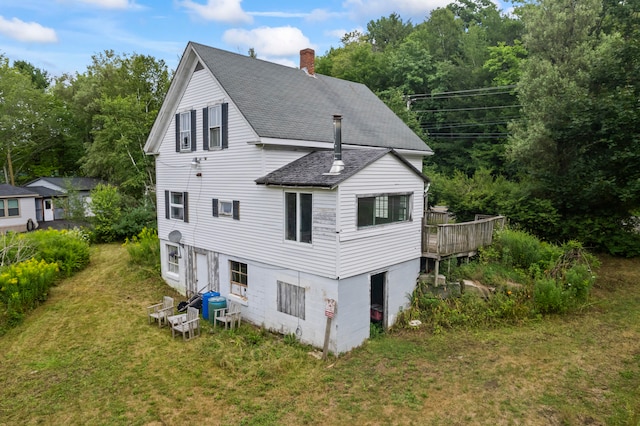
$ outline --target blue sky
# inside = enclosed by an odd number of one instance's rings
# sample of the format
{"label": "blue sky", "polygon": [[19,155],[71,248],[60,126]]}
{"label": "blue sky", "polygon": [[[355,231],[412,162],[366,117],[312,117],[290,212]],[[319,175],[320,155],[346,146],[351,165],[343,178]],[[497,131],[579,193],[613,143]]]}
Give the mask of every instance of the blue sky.
{"label": "blue sky", "polygon": [[253,47],[259,58],[295,67],[299,65],[299,50],[308,47],[315,49],[317,55],[322,55],[331,47],[339,47],[341,37],[345,32],[365,29],[368,22],[396,11],[405,21],[410,18],[413,23],[422,22],[432,9],[444,6],[454,0],[173,0],[2,0],[0,7],[0,53],[12,60],[26,60],[56,76],[65,73],[84,72],[90,63],[92,55],[110,49],[118,53],[150,55],[164,60],[171,69],[175,69],[188,40],[243,54]]}

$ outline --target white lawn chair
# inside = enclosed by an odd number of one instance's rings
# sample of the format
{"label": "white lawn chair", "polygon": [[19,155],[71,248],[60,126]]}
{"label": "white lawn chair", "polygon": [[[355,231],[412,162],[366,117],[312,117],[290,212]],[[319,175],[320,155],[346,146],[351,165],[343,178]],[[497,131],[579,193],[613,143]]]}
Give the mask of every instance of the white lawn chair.
{"label": "white lawn chair", "polygon": [[149,324],[153,321],[157,321],[160,328],[167,323],[167,318],[174,314],[174,299],[168,296],[164,296],[162,302],[157,304],[152,305],[147,307],[147,311]]}
{"label": "white lawn chair", "polygon": [[175,337],[176,334],[181,333],[184,340],[189,340],[194,337],[200,335],[200,320],[199,309],[188,306],[186,314],[174,316],[170,318],[170,322],[172,331],[172,337]]}

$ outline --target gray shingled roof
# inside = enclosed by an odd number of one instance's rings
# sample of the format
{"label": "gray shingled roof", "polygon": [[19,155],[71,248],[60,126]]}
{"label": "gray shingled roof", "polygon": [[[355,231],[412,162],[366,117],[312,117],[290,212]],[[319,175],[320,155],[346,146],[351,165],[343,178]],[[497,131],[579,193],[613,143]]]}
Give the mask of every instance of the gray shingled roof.
{"label": "gray shingled roof", "polygon": [[315,151],[300,158],[256,180],[257,184],[284,186],[296,186],[333,188],[388,153],[394,155],[411,170],[424,180],[429,180],[401,156],[391,149],[353,149],[342,151],[342,160],[346,166],[339,175],[327,175],[333,162],[334,156],[334,151]]}
{"label": "gray shingled roof", "polygon": [[16,197],[35,197],[39,195],[36,192],[22,187],[18,187],[8,184],[0,184],[0,196],[5,197],[9,196]]}
{"label": "gray shingled roof", "polygon": [[414,150],[432,153],[431,149],[412,131],[372,92],[365,85],[318,74],[311,78],[305,71],[233,53],[191,42],[194,49],[260,137],[327,142],[333,143],[333,114],[343,115],[342,130],[342,140],[344,144]]}
{"label": "gray shingled roof", "polygon": [[66,194],[60,191],[41,186],[31,186],[27,188],[35,192],[39,195],[43,197],[53,197],[66,196]]}

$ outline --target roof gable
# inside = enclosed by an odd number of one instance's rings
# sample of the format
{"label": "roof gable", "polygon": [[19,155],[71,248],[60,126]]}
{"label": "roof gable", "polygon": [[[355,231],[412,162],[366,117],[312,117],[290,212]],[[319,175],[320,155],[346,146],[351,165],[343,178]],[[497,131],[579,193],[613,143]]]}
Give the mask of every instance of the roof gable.
{"label": "roof gable", "polygon": [[208,69],[259,137],[277,139],[325,142],[333,143],[332,115],[339,114],[344,117],[342,128],[343,144],[419,151],[431,155],[431,149],[365,85],[318,74],[310,77],[305,71],[190,42],[187,48],[172,82],[172,86],[145,146],[146,152],[157,152],[160,142],[192,71],[198,62]]}
{"label": "roof gable", "polygon": [[342,151],[342,160],[345,166],[343,171],[339,174],[328,174],[334,159],[334,151],[315,151],[300,158],[256,180],[257,184],[281,186],[291,186],[333,188],[389,153],[394,156],[406,167],[426,182],[430,181],[404,158],[393,150],[387,149],[348,149]]}

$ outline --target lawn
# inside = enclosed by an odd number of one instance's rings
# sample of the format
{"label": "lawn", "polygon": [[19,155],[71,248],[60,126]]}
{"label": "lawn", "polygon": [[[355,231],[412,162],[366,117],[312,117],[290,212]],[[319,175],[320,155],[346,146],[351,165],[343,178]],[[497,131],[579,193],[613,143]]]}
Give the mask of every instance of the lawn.
{"label": "lawn", "polygon": [[127,264],[127,252],[119,245],[97,245],[88,268],[53,288],[48,301],[33,312],[24,323],[0,338],[0,424],[102,424],[107,425],[214,424],[318,424],[513,425],[640,425],[640,259],[605,259],[588,308],[564,317],[548,317],[522,326],[488,329],[450,330],[436,336],[422,329],[391,332],[347,354],[321,362],[308,354],[311,349],[245,324],[237,331],[211,331],[207,324],[201,337],[188,342],[172,338],[169,331],[148,324],[144,308],[172,291],[161,281],[145,278]]}

